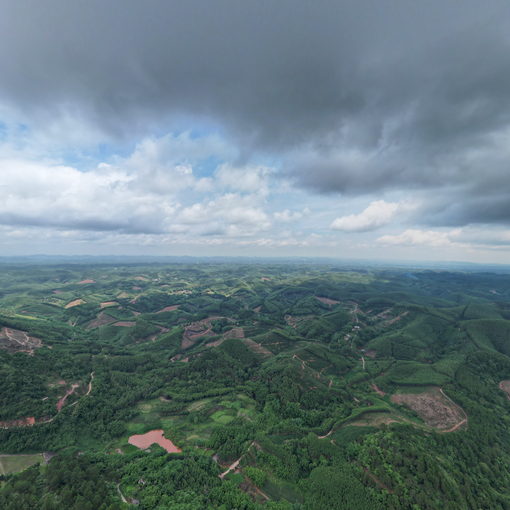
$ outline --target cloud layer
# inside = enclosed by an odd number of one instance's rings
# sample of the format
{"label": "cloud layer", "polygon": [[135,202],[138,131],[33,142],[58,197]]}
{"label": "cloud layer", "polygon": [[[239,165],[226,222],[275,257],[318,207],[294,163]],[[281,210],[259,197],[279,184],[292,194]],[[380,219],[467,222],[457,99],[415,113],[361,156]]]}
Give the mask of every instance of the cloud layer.
{"label": "cloud layer", "polygon": [[0,4],[0,184],[6,198],[0,205],[0,223],[7,228],[48,228],[131,236],[181,236],[226,239],[270,245],[275,239],[298,244],[330,243],[390,246],[433,244],[452,247],[434,233],[459,229],[482,232],[485,226],[505,231],[510,225],[510,4],[506,1],[451,0],[370,2],[320,0],[316,2],[277,1],[191,0],[184,2],[115,0],[107,6],[99,0],[83,2],[25,0]]}

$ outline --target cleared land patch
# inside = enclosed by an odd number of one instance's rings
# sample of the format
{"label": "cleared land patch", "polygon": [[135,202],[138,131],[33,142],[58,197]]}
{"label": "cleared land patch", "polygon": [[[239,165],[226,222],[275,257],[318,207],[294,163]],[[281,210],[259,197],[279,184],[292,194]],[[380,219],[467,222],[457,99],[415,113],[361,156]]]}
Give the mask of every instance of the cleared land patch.
{"label": "cleared land patch", "polygon": [[39,338],[30,336],[24,331],[6,327],[3,327],[0,331],[0,348],[2,348],[12,352],[25,352],[33,355],[34,350],[43,346],[42,342]]}
{"label": "cleared land patch", "polygon": [[67,309],[84,304],[85,304],[85,301],[82,299],[76,299],[66,304],[64,308]]}
{"label": "cleared land patch", "polygon": [[336,300],[321,296],[315,296],[316,299],[324,304],[331,306],[335,305],[340,303],[340,301]]}
{"label": "cleared land patch", "polygon": [[180,306],[181,305],[173,305],[165,307],[164,308],[156,312],[156,313],[160,313],[173,311],[177,310]]}
{"label": "cleared land patch", "polygon": [[156,443],[166,450],[169,453],[178,453],[183,451],[175,445],[174,445],[172,441],[164,437],[164,431],[161,429],[155,430],[139,435],[134,435],[130,436],[128,442],[138,448],[143,449],[148,449],[151,445]]}
{"label": "cleared land patch", "polygon": [[117,306],[118,306],[119,303],[115,301],[106,301],[108,302],[104,302],[100,303],[100,308],[103,309],[108,307]]}
{"label": "cleared land patch", "polygon": [[510,399],[510,380],[504,380],[499,383],[499,388],[506,393],[508,399]]}
{"label": "cleared land patch", "polygon": [[106,325],[110,324],[116,321],[116,319],[110,316],[103,312],[101,312],[97,317],[97,318],[93,320],[87,325],[87,329],[91,329],[100,327]]}
{"label": "cleared land patch", "polygon": [[448,432],[456,430],[467,423],[467,416],[463,409],[446,396],[440,388],[433,388],[425,392],[412,394],[398,393],[391,396],[391,401],[398,404],[402,404],[408,407],[416,413],[429,426],[443,432]]}

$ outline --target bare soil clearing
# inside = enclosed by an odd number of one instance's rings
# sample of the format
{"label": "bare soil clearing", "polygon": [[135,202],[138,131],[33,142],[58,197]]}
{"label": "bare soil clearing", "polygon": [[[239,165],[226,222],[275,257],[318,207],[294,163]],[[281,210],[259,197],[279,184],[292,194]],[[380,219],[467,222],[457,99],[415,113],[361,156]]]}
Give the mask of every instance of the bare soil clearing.
{"label": "bare soil clearing", "polygon": [[136,326],[136,322],[132,321],[120,321],[114,323],[113,326],[120,327],[132,327]]}
{"label": "bare soil clearing", "polygon": [[156,313],[160,313],[173,311],[177,310],[180,306],[181,305],[170,305],[172,306],[168,306],[156,312]]}
{"label": "bare soil clearing", "polygon": [[76,299],[66,304],[64,308],[67,309],[84,304],[85,304],[85,301],[82,299]]}
{"label": "bare soil clearing", "polygon": [[443,432],[451,432],[459,428],[467,423],[467,416],[463,409],[446,396],[441,388],[433,388],[423,393],[411,394],[398,393],[391,396],[391,401],[398,404],[403,404],[415,411],[424,422],[431,427]]}
{"label": "bare soil clearing", "polygon": [[119,305],[119,303],[115,301],[106,301],[108,302],[104,302],[100,303],[100,308],[103,309],[108,307],[117,306]]}
{"label": "bare soil clearing", "polygon": [[194,345],[197,340],[202,337],[213,334],[211,324],[212,321],[215,320],[225,318],[221,316],[212,316],[205,319],[198,321],[192,323],[185,327],[181,343],[181,349],[187,349]]}
{"label": "bare soil clearing", "polygon": [[169,453],[178,453],[183,451],[175,445],[174,445],[172,441],[164,437],[164,431],[160,429],[158,430],[154,430],[141,435],[134,435],[130,436],[128,442],[138,448],[143,449],[148,449],[151,445],[156,443],[166,450]]}
{"label": "bare soil clearing", "polygon": [[331,306],[335,305],[340,303],[340,301],[332,299],[325,297],[319,296],[315,296],[316,299],[324,304]]}
{"label": "bare soil clearing", "polygon": [[87,279],[83,280],[77,283],[80,284],[92,284],[96,283],[95,280],[91,279]]}
{"label": "bare soil clearing", "polygon": [[12,352],[25,352],[33,355],[35,349],[40,348],[44,345],[39,338],[30,336],[25,331],[4,327],[0,331],[0,348],[2,348]]}
{"label": "bare soil clearing", "polygon": [[372,383],[371,386],[371,387],[377,394],[381,396],[385,396],[387,394],[379,388],[376,384]]}
{"label": "bare soil clearing", "polygon": [[507,394],[507,397],[510,401],[510,380],[504,380],[499,383],[499,388]]}

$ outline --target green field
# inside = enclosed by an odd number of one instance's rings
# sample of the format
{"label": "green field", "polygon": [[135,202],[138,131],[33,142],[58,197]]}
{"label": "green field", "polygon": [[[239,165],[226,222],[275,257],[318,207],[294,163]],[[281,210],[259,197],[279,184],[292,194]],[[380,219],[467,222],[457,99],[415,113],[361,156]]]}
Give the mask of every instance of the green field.
{"label": "green field", "polygon": [[23,455],[0,455],[0,474],[4,475],[8,474],[17,473],[24,470],[29,467],[35,464],[43,462],[43,458],[42,454],[27,454]]}
{"label": "green field", "polygon": [[[107,510],[123,509],[117,485],[125,498],[138,500],[140,510],[164,509],[323,510],[324,500],[332,510],[433,510],[510,509],[506,488],[510,485],[510,401],[499,385],[510,378],[510,275],[503,274],[413,270],[387,269],[354,270],[330,264],[219,264],[8,266],[0,274],[0,452],[0,508],[10,510],[21,508],[61,508],[64,500]],[[160,429],[182,452],[168,454],[158,445],[143,451],[128,443],[130,436]],[[50,451],[56,454],[46,466],[33,451]],[[64,305],[79,298],[85,303],[66,309]],[[56,405],[72,388],[63,405]]]}

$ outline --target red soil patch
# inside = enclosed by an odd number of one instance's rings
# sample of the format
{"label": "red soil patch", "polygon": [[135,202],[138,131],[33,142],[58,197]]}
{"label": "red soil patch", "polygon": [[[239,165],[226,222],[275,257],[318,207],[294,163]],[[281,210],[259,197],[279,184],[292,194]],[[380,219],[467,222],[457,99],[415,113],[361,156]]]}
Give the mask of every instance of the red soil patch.
{"label": "red soil patch", "polygon": [[94,280],[90,279],[87,279],[83,280],[77,283],[80,284],[90,284],[97,283]]}
{"label": "red soil patch", "polygon": [[371,384],[371,388],[378,394],[381,396],[385,396],[387,394],[379,388],[376,384]]}
{"label": "red soil patch", "polygon": [[104,302],[100,303],[100,307],[101,309],[113,306],[118,306],[119,304],[118,302],[114,301],[106,301],[108,302]]}
{"label": "red soil patch", "polygon": [[507,398],[510,399],[510,380],[504,380],[499,383],[499,388],[507,394]]}
{"label": "red soil patch", "polygon": [[236,327],[224,333],[223,337],[226,339],[232,339],[230,338],[237,339],[241,339],[245,337],[244,330],[242,327]]}
{"label": "red soil patch", "polygon": [[170,305],[172,306],[168,306],[162,309],[155,313],[160,313],[173,311],[177,310],[180,306],[181,305]]}
{"label": "red soil patch", "polygon": [[324,304],[326,304],[330,306],[335,305],[340,303],[340,301],[331,299],[326,297],[319,296],[315,296],[316,299]]}
{"label": "red soil patch", "polygon": [[136,322],[132,321],[121,321],[114,323],[113,326],[120,327],[132,327],[136,326]]}
{"label": "red soil patch", "polygon": [[33,354],[35,348],[40,348],[43,346],[42,342],[39,338],[30,336],[25,331],[4,327],[0,330],[0,347],[12,352],[25,352],[31,354]]}
{"label": "red soil patch", "polygon": [[31,426],[35,425],[36,421],[35,417],[24,417],[26,418],[15,419],[17,420],[0,421],[0,428],[9,429],[7,428],[20,427]]}
{"label": "red soil patch", "polygon": [[206,348],[210,348],[218,346],[222,344],[225,340],[230,339],[244,339],[244,329],[241,327],[236,327],[224,333],[223,337],[215,341],[207,343],[205,346]]}
{"label": "red soil patch", "polygon": [[423,393],[411,394],[398,393],[391,396],[391,401],[398,404],[403,404],[415,411],[418,415],[426,424],[443,432],[452,432],[467,423],[467,416],[464,410],[449,398],[444,393],[440,388],[434,388]]}
{"label": "red soil patch", "polygon": [[225,318],[220,316],[214,316],[206,318],[200,321],[195,322],[185,327],[181,343],[181,349],[187,349],[193,345],[199,338],[212,334],[211,322],[214,320]]}
{"label": "red soil patch", "polygon": [[178,453],[183,451],[175,445],[174,445],[172,441],[164,437],[164,431],[160,429],[158,430],[154,430],[141,435],[134,435],[130,436],[128,442],[136,447],[141,449],[145,449],[149,448],[153,444],[157,444],[164,448],[168,453]]}
{"label": "red soil patch", "polygon": [[86,302],[82,299],[76,299],[66,304],[64,308],[67,309],[84,304]]}

